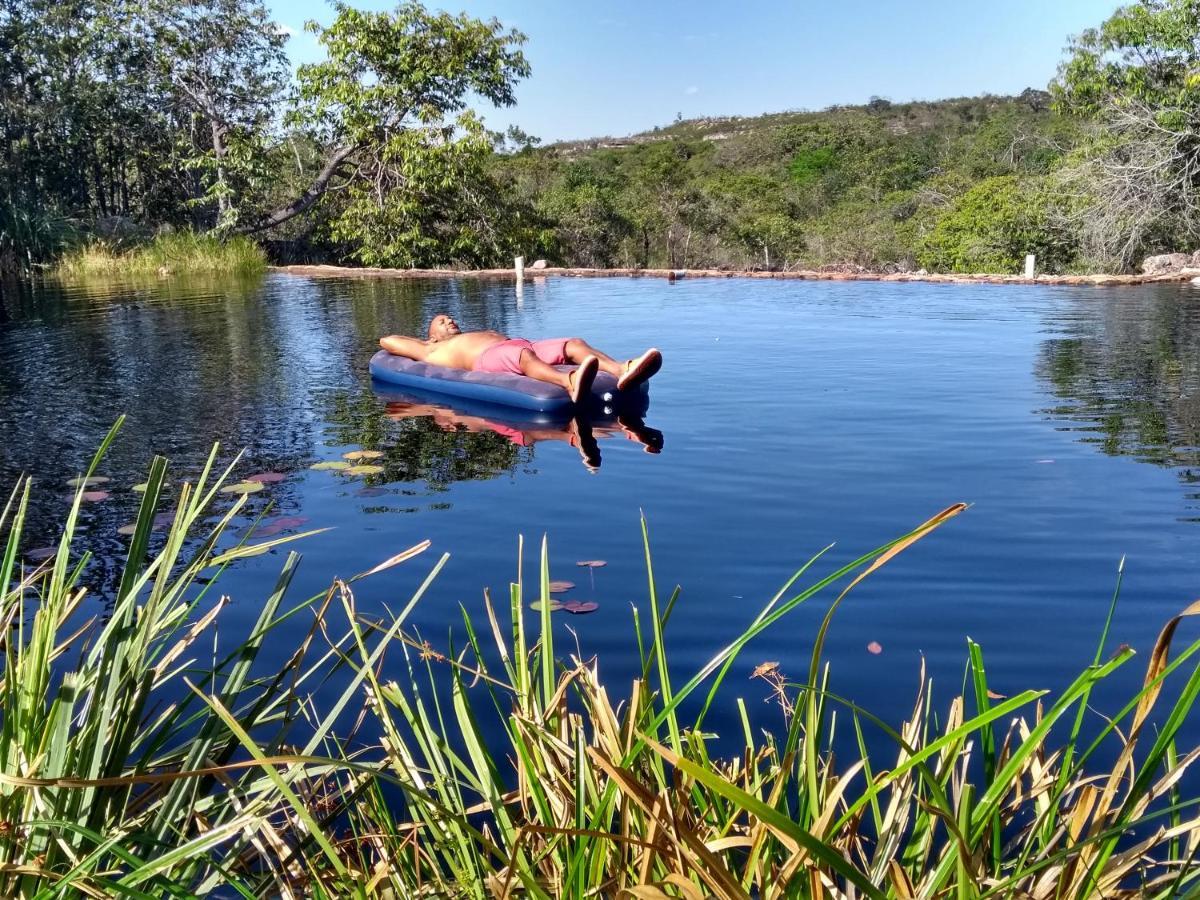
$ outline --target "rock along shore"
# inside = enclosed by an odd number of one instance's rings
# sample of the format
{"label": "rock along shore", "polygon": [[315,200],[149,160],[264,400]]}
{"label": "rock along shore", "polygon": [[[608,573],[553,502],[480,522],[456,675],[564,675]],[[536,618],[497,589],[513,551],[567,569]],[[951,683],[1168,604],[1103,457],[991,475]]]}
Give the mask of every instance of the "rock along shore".
{"label": "rock along shore", "polygon": [[[545,277],[646,277],[672,280],[703,278],[737,278],[832,281],[904,282],[1036,285],[1093,285],[1110,286],[1190,282],[1196,271],[1130,275],[1039,275],[1032,279],[1017,275],[973,274],[929,274],[907,273],[883,274],[812,271],[767,272],[763,271],[732,271],[709,269],[670,270],[666,269],[594,268],[550,268],[525,269],[524,281]],[[511,279],[515,277],[514,269],[485,269],[477,270],[365,268],[322,265],[270,266],[270,271],[309,277],[345,278],[349,277],[415,279],[451,278]]]}

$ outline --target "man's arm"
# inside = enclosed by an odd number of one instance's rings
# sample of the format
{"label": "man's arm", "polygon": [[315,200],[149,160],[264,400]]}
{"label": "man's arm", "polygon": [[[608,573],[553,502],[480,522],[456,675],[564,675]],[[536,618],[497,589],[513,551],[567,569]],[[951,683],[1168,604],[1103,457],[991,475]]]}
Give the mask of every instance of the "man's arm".
{"label": "man's arm", "polygon": [[379,343],[382,348],[390,353],[419,361],[424,359],[430,350],[429,342],[415,338],[398,335],[391,335],[381,339]]}

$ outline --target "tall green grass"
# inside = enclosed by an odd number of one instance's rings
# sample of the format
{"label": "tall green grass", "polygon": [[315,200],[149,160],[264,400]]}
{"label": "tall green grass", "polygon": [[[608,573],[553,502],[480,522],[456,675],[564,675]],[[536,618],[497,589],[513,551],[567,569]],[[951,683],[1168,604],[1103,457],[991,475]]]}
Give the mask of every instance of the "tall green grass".
{"label": "tall green grass", "polygon": [[[522,547],[509,595],[475,620],[464,611],[462,645],[435,648],[410,632],[410,616],[448,558],[426,564],[422,584],[394,613],[363,612],[354,597],[355,582],[422,556],[426,541],[289,608],[284,597],[299,560],[291,553],[248,638],[226,647],[212,630],[226,600],[213,586],[226,566],[282,544],[228,535],[242,502],[206,523],[220,481],[215,452],[199,478],[178,491],[173,527],[159,540],[151,532],[168,466],[155,459],[124,572],[106,617],[89,611],[76,497],[55,558],[32,569],[20,563],[31,485],[23,479],[0,515],[4,671],[0,694],[0,891],[6,896],[491,897],[1178,897],[1197,889],[1200,808],[1181,788],[1199,750],[1177,747],[1200,691],[1199,640],[1169,658],[1180,619],[1200,612],[1198,603],[1165,625],[1137,689],[1118,710],[1092,711],[1094,689],[1133,660],[1130,648],[1108,649],[1105,626],[1093,658],[1065,690],[1001,697],[989,687],[982,649],[967,643],[968,691],[939,707],[925,677],[911,710],[872,714],[837,696],[820,653],[835,613],[859,583],[963,511],[954,505],[897,540],[823,575],[821,553],[805,564],[724,649],[688,678],[669,664],[670,623],[680,592],[659,593],[646,534],[647,591],[631,627],[641,674],[630,686],[605,684],[599,663],[555,650],[546,541],[528,576]],[[794,683],[775,666],[758,667],[782,707],[785,725],[776,735],[757,732],[727,678],[755,638],[801,606],[825,599],[828,606],[803,677]],[[704,723],[717,703],[741,720],[741,750],[730,754]],[[285,621],[296,646],[283,667],[255,665],[265,642],[279,646]],[[833,755],[841,735],[859,748],[849,759]]]}
{"label": "tall green grass", "polygon": [[13,274],[27,271],[60,255],[77,240],[77,227],[69,219],[54,212],[19,203],[11,199],[0,199],[0,275]]}
{"label": "tall green grass", "polygon": [[238,236],[225,238],[188,231],[182,231],[156,236],[148,243],[128,249],[118,249],[102,242],[87,244],[66,252],[58,260],[55,269],[60,276],[74,278],[93,276],[162,275],[198,273],[215,274],[252,274],[261,272],[266,268],[267,260],[261,248],[249,238]]}

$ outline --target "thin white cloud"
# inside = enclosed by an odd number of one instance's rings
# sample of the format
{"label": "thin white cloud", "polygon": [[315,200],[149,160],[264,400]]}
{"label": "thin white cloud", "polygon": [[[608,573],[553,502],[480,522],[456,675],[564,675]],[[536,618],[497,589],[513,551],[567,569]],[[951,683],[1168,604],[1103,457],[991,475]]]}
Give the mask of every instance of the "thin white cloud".
{"label": "thin white cloud", "polygon": [[296,29],[283,23],[275,23],[275,28],[277,33],[285,35],[289,37],[294,37],[300,32]]}
{"label": "thin white cloud", "polygon": [[693,85],[687,87],[684,92],[685,95],[692,96],[698,94],[700,91],[700,87]]}

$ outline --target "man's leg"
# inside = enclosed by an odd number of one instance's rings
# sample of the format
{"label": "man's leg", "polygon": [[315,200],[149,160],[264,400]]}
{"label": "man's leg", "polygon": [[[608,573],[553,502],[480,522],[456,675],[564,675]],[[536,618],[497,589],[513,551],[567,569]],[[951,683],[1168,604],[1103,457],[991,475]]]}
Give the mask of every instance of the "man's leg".
{"label": "man's leg", "polygon": [[619,378],[625,368],[624,363],[619,362],[580,338],[568,338],[564,346],[564,356],[571,362],[576,363],[580,362],[589,355],[596,357],[599,363],[599,369]]}
{"label": "man's leg", "polygon": [[571,396],[573,402],[578,403],[590,392],[598,367],[598,360],[593,356],[580,360],[576,370],[569,372],[562,372],[538,358],[532,350],[526,349],[521,352],[520,363],[522,373],[537,380],[557,385],[565,389]]}
{"label": "man's leg", "polygon": [[[569,338],[564,345],[564,356],[572,362],[576,362],[590,355],[598,358],[600,369],[619,379],[619,389],[626,390],[638,386],[658,372],[662,363],[661,353],[656,349],[652,348],[635,359],[619,362],[580,338]],[[536,342],[533,347],[539,347]]]}

